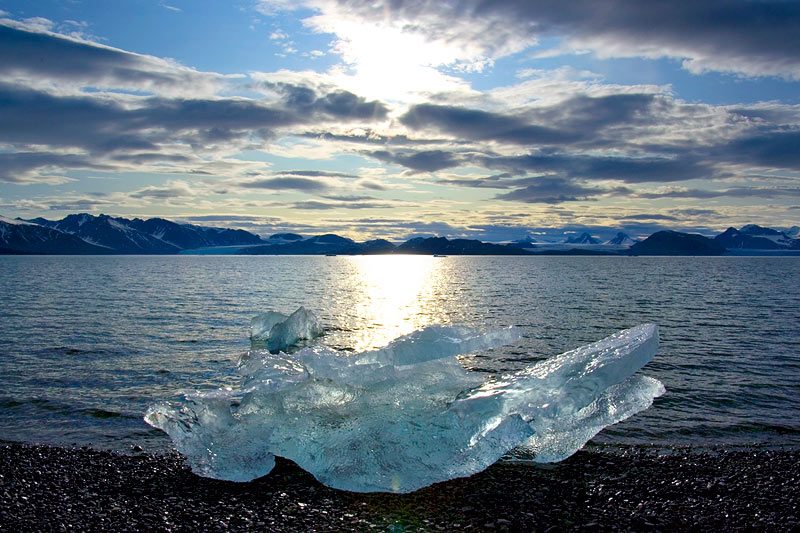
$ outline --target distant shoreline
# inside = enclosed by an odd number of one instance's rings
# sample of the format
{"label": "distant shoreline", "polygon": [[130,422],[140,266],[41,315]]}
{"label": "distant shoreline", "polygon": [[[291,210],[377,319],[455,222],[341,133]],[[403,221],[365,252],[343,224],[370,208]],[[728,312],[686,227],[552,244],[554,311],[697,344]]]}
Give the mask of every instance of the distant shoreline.
{"label": "distant shoreline", "polygon": [[456,253],[437,254],[402,252],[362,253],[338,253],[334,254],[320,253],[283,253],[245,254],[232,252],[226,253],[218,253],[207,251],[186,250],[178,253],[128,253],[84,254],[46,253],[26,252],[0,249],[0,256],[26,256],[67,257],[71,256],[90,257],[144,257],[148,256],[157,257],[184,256],[229,256],[250,257],[259,256],[282,257],[340,257],[396,256],[467,257],[541,257],[545,256],[576,257],[724,257],[800,257],[800,251],[746,251],[728,252],[715,256],[691,254],[638,254],[627,252],[618,252],[574,249],[568,250],[534,251],[526,254],[512,255]]}
{"label": "distant shoreline", "polygon": [[308,237],[293,233],[277,233],[266,239],[244,230],[181,224],[158,218],[143,220],[82,213],[69,215],[58,222],[41,218],[26,220],[0,217],[0,254],[28,253],[54,255],[158,254],[257,255],[374,255],[378,254],[465,255],[670,255],[711,256],[727,254],[738,255],[800,255],[800,227],[795,226],[785,232],[750,224],[739,230],[732,227],[712,238],[698,234],[666,230],[657,231],[642,240],[634,239],[622,231],[607,242],[585,232],[560,241],[540,241],[529,236],[515,241],[487,242],[475,239],[434,236],[410,238],[404,242],[394,242],[381,238],[357,242],[352,239],[329,233]]}
{"label": "distant shoreline", "polygon": [[582,450],[561,463],[546,465],[499,463],[474,476],[437,484],[406,495],[350,493],[327,488],[289,461],[280,460],[271,474],[249,483],[233,483],[201,478],[191,473],[177,453],[125,455],[112,452],[9,443],[0,446],[0,523],[10,530],[131,530],[158,529],[205,531],[274,530],[287,531],[384,530],[421,531],[439,530],[512,531],[593,529],[598,530],[686,530],[713,531],[737,529],[788,531],[799,527],[797,509],[800,497],[795,486],[800,473],[800,452],[753,449],[694,454],[678,449],[666,454],[636,448],[620,453]]}

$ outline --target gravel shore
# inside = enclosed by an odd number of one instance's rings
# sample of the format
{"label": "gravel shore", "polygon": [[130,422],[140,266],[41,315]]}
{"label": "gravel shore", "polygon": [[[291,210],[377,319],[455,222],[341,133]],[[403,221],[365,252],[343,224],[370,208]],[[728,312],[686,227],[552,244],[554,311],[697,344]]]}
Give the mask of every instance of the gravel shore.
{"label": "gravel shore", "polygon": [[703,531],[738,530],[790,531],[800,529],[800,452],[755,449],[701,453],[677,450],[582,451],[556,465],[538,465],[501,462],[475,476],[441,483],[407,495],[349,493],[325,487],[293,463],[280,459],[271,474],[249,483],[233,483],[202,478],[192,474],[179,455],[120,454],[83,448],[77,449],[14,444],[0,445],[0,531],[243,531],[446,531],[689,530]]}

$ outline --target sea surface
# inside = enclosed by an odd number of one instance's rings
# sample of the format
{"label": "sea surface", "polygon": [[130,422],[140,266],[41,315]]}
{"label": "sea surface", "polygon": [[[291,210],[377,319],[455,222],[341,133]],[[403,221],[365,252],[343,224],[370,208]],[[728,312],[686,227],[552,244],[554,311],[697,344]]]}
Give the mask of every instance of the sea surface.
{"label": "sea surface", "polygon": [[763,446],[800,449],[800,257],[625,257],[231,256],[0,256],[0,440],[88,446],[127,452],[135,445],[154,452],[171,449],[169,438],[142,422],[144,411],[155,401],[177,398],[181,391],[222,387],[236,383],[235,363],[249,349],[249,319],[269,309],[289,313],[302,305],[318,314],[326,330],[320,341],[338,349],[358,351],[387,344],[393,338],[428,324],[463,324],[490,330],[516,324],[525,336],[520,342],[497,350],[460,358],[473,371],[497,374],[518,369],[643,322],[660,325],[661,351],[642,371],[662,381],[668,390],[650,409],[605,430],[592,440],[591,446]]}

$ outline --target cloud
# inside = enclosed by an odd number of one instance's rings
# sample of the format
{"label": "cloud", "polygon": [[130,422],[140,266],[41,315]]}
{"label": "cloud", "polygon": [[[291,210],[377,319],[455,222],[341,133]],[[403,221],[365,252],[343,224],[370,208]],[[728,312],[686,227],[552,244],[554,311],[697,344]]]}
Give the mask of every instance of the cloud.
{"label": "cloud", "polygon": [[568,179],[553,177],[539,177],[531,184],[523,188],[519,188],[509,192],[497,195],[496,198],[504,200],[522,201],[528,203],[545,203],[554,204],[568,201],[585,200],[603,194],[608,191],[595,187],[586,187]]}
{"label": "cloud", "polygon": [[408,218],[376,217],[354,219],[351,224],[367,229],[373,233],[388,235],[394,235],[401,236],[406,239],[416,236],[426,236],[441,235],[453,237],[456,236],[465,236],[464,228],[442,221],[438,221],[431,218],[425,221],[417,220],[408,220]]}
{"label": "cloud", "polygon": [[316,115],[320,114],[335,118],[374,120],[381,120],[387,117],[388,108],[383,104],[375,100],[370,101],[345,90],[335,90],[319,95],[315,89],[309,86],[278,82],[263,81],[260,86],[280,94],[285,105],[300,114]]}
{"label": "cloud", "polygon": [[356,185],[360,187],[372,190],[381,191],[388,190],[388,187],[374,180],[370,179],[362,179],[358,181],[357,180]]}
{"label": "cloud", "polygon": [[251,189],[284,190],[290,190],[310,192],[322,191],[330,188],[327,184],[319,180],[301,177],[275,177],[273,178],[266,178],[250,180],[242,180],[235,182],[236,186]]}
{"label": "cloud", "polygon": [[550,106],[537,108],[512,114],[504,114],[456,106],[425,104],[414,105],[400,118],[400,122],[413,130],[432,130],[457,136],[462,139],[479,140],[489,140],[520,145],[552,145],[575,144],[579,142],[596,142],[603,137],[603,128],[622,124],[629,128],[640,122],[656,122],[649,109],[654,101],[654,96],[649,94],[617,94],[600,97],[577,96]]}
{"label": "cloud", "polygon": [[712,167],[687,154],[684,158],[652,156],[648,157],[635,157],[575,154],[562,152],[546,152],[515,156],[482,156],[473,158],[472,162],[478,162],[486,168],[504,171],[514,174],[531,173],[557,173],[567,178],[591,180],[615,180],[631,183],[658,182],[668,182],[713,177],[715,173]]}
{"label": "cloud", "polygon": [[133,198],[140,198],[165,199],[194,197],[197,193],[187,182],[178,180],[169,181],[163,186],[152,186],[144,187],[129,194]]}
{"label": "cloud", "polygon": [[352,201],[346,200],[342,201],[330,202],[315,200],[308,200],[291,204],[291,209],[308,210],[323,210],[346,209],[375,209],[396,207],[397,204],[392,202],[370,201]]}
{"label": "cloud", "polygon": [[737,139],[726,146],[726,152],[732,161],[755,164],[762,167],[800,170],[800,130],[789,130],[787,131],[772,131],[760,132]]}
{"label": "cloud", "polygon": [[[697,74],[709,71],[729,72],[747,76],[782,76],[800,80],[800,6],[795,2],[763,2],[728,0],[709,0],[701,2],[632,2],[628,0],[576,0],[572,2],[531,2],[527,0],[465,0],[458,2],[433,2],[418,0],[367,2],[363,0],[307,0],[302,3],[320,13],[306,20],[306,24],[318,32],[336,34],[339,39],[338,48],[346,60],[354,63],[366,60],[357,28],[366,24],[372,32],[404,35],[405,50],[421,64],[448,65],[455,69],[480,70],[498,58],[522,51],[544,38],[556,39],[555,54],[589,50],[599,57],[667,57],[682,60],[684,68]],[[273,1],[263,1],[261,5],[277,7]],[[429,58],[422,53],[428,47]],[[539,56],[548,54],[539,50]]]}
{"label": "cloud", "polygon": [[[40,151],[51,157],[39,156],[42,168],[53,164],[49,159],[57,159],[61,168],[119,169],[131,164],[179,165],[182,172],[208,172],[211,167],[197,157],[200,153],[209,156],[232,154],[250,145],[276,137],[279,130],[314,123],[358,121],[384,112],[381,104],[338,91],[321,95],[300,86],[286,91],[286,98],[270,104],[248,98],[211,98],[177,99],[153,96],[147,97],[110,96],[106,94],[60,95],[36,89],[0,82],[0,141],[21,151]],[[4,181],[35,181],[34,156],[0,159],[0,175]],[[66,157],[53,154],[56,150],[77,149],[84,151],[83,155]],[[298,102],[297,93],[307,96]],[[24,158],[27,164],[24,168],[20,167]]]}
{"label": "cloud", "polygon": [[0,73],[4,80],[26,80],[31,84],[46,86],[57,82],[62,89],[67,85],[108,89],[122,89],[173,95],[185,95],[212,94],[222,87],[225,77],[215,73],[201,72],[164,59],[133,53],[91,42],[50,32],[46,24],[23,23],[7,19],[0,19]]}
{"label": "cloud", "polygon": [[370,130],[351,132],[344,134],[333,133],[328,131],[318,132],[305,132],[298,136],[333,142],[339,142],[370,145],[384,145],[396,147],[409,146],[420,146],[438,144],[451,144],[458,141],[451,139],[412,138],[406,135],[399,134],[395,135],[386,135]]}
{"label": "cloud", "polygon": [[441,150],[414,151],[381,151],[363,152],[364,154],[385,162],[399,164],[415,172],[432,172],[461,165],[464,161],[464,158],[455,153]]}
{"label": "cloud", "polygon": [[529,124],[517,117],[508,116],[467,108],[429,104],[421,104],[412,107],[407,113],[400,118],[401,123],[412,129],[426,129],[431,128],[439,132],[455,134],[462,138],[474,140],[494,140],[519,144],[557,144],[576,141],[575,135],[542,125]]}
{"label": "cloud", "polygon": [[280,175],[285,175],[309,177],[322,177],[345,178],[355,178],[359,177],[353,174],[338,172],[315,170],[291,170],[287,171],[280,171]]}
{"label": "cloud", "polygon": [[63,200],[51,203],[48,204],[48,209],[52,211],[85,212],[94,211],[105,207],[118,205],[114,202],[112,202],[101,199],[78,199],[74,200],[64,199]]}
{"label": "cloud", "polygon": [[[544,105],[524,106],[497,111],[445,104],[415,104],[399,117],[399,123],[413,134],[424,138],[436,135],[440,145],[436,149],[411,143],[360,153],[383,162],[404,166],[410,173],[433,172],[456,168],[478,167],[498,172],[494,177],[468,178],[453,176],[442,180],[444,184],[515,190],[496,197],[533,202],[553,202],[592,198],[599,195],[632,196],[632,190],[620,185],[593,189],[589,182],[618,182],[626,184],[666,183],[683,181],[735,179],[760,181],[765,187],[725,191],[693,191],[693,197],[791,195],[788,191],[770,188],[775,182],[797,176],[800,169],[800,108],[773,103],[731,107],[684,103],[666,94],[623,93],[598,96],[576,95]],[[536,175],[560,179],[559,185],[570,185],[569,189],[557,194],[549,194],[544,183],[512,183],[500,176]]]}
{"label": "cloud", "polygon": [[234,223],[239,222],[260,222],[270,220],[280,220],[276,217],[251,216],[245,215],[231,214],[229,215],[199,215],[183,216],[180,220],[186,221],[191,223],[224,222]]}
{"label": "cloud", "polygon": [[18,152],[14,153],[0,153],[0,182],[20,184],[44,183],[56,185],[75,180],[63,175],[66,169],[73,168],[101,170],[105,170],[112,167],[92,161],[84,156],[72,154],[57,154],[30,152]]}
{"label": "cloud", "polygon": [[324,195],[323,197],[327,199],[342,202],[360,202],[374,200],[378,199],[372,196],[358,195]]}
{"label": "cloud", "polygon": [[720,214],[718,210],[712,209],[685,208],[681,209],[671,209],[668,211],[678,217],[714,217]]}
{"label": "cloud", "polygon": [[651,199],[674,198],[707,199],[724,197],[743,198],[770,198],[793,197],[800,197],[800,187],[774,187],[763,186],[759,187],[738,187],[721,190],[711,190],[691,188],[673,188],[662,190],[638,192],[635,196],[639,198]]}
{"label": "cloud", "polygon": [[680,219],[675,216],[656,213],[641,213],[639,214],[627,215],[618,217],[619,220],[655,220],[672,221],[676,221]]}

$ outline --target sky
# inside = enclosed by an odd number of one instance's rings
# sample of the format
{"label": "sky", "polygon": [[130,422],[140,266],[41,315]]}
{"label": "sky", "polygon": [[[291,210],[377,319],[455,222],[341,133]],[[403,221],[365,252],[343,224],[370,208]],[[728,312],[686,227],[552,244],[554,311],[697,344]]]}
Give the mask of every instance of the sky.
{"label": "sky", "polygon": [[781,229],[800,224],[800,2],[709,0],[690,2],[619,0],[478,0],[448,1],[274,0],[190,1],[0,0],[0,214],[8,217],[60,219],[71,212],[149,218],[246,229],[264,236],[287,231],[310,235],[332,232],[359,240],[434,235],[501,241],[527,237],[550,241],[584,231],[603,239],[623,230],[636,238],[664,228],[709,234],[752,223]]}

